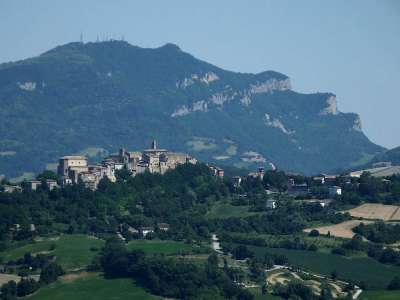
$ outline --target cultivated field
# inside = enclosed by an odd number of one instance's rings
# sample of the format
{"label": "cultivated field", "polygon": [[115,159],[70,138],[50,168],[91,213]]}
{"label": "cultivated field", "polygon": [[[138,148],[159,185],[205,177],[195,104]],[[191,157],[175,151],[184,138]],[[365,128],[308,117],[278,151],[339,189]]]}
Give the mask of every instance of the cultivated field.
{"label": "cultivated field", "polygon": [[360,300],[396,300],[400,299],[400,291],[398,290],[394,291],[384,290],[378,290],[374,291],[364,291],[361,295]]}
{"label": "cultivated field", "polygon": [[351,238],[356,234],[351,230],[355,227],[362,223],[366,224],[373,223],[372,221],[368,221],[350,220],[351,221],[347,221],[337,224],[312,228],[308,228],[303,231],[308,232],[309,232],[314,229],[318,230],[320,234],[328,234],[329,231],[331,236],[346,238]]}
{"label": "cultivated field", "polygon": [[366,219],[378,219],[386,221],[391,221],[400,220],[400,206],[388,205],[378,204],[374,204],[368,203],[346,211],[352,216],[354,217]]}
{"label": "cultivated field", "polygon": [[86,267],[97,253],[104,245],[104,241],[90,236],[79,234],[74,234],[72,235],[64,235],[54,238],[47,238],[39,239],[33,243],[29,244],[2,252],[0,252],[0,256],[6,261],[19,259],[24,256],[25,253],[29,252],[33,254],[41,253],[45,253],[57,256],[57,261],[65,270],[78,269]]}
{"label": "cultivated field", "polygon": [[249,212],[249,206],[235,206],[228,203],[220,202],[215,202],[206,216],[210,219],[222,219],[234,217],[245,217],[253,215],[260,214],[259,212]]}
{"label": "cultivated field", "polygon": [[106,280],[99,274],[90,273],[72,280],[68,279],[64,281],[64,278],[53,284],[42,288],[32,296],[30,296],[26,299],[33,300],[68,300],[72,299],[77,300],[85,300],[89,299],[104,300],[108,300],[112,299],[116,300],[129,299],[141,299],[146,300],[161,299],[161,298],[148,294],[143,288],[136,286],[132,280],[127,278],[121,279],[112,279]]}
{"label": "cultivated field", "polygon": [[0,286],[12,280],[18,283],[20,280],[21,279],[20,276],[9,274],[0,274]]}
{"label": "cultivated field", "polygon": [[277,248],[272,248],[249,246],[255,253],[256,256],[261,258],[264,257],[265,253],[276,254],[282,254],[289,258],[289,263],[302,269],[313,273],[330,276],[333,271],[338,272],[338,278],[347,281],[361,281],[365,282],[368,288],[375,289],[385,289],[394,276],[400,276],[400,267],[391,265],[386,265],[368,257],[345,257],[328,253],[315,252],[302,250],[293,250]]}

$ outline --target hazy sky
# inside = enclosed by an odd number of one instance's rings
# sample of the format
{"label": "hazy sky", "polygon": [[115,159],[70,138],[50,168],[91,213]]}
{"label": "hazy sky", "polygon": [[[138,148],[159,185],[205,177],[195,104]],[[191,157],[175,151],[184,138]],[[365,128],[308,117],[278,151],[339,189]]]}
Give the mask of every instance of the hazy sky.
{"label": "hazy sky", "polygon": [[395,0],[325,1],[258,1],[212,0],[192,1],[162,0],[128,1],[18,0],[0,0],[0,62],[12,61],[37,55],[57,45],[79,40],[81,32],[85,41],[95,41],[97,37],[118,38],[122,36],[132,44],[147,47],[157,47],[168,42],[178,44],[185,52],[229,70],[245,72],[258,72],[266,70],[275,70],[290,76],[295,90],[303,92],[331,92],[336,93],[340,111],[360,113],[364,129],[370,140],[387,147],[400,146],[400,1]]}

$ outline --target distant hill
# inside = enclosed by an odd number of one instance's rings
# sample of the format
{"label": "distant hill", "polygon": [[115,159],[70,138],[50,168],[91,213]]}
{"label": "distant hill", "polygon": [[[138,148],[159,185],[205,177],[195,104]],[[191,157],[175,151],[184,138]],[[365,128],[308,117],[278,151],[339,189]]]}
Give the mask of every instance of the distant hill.
{"label": "distant hill", "polygon": [[391,162],[393,166],[394,165],[400,165],[400,147],[397,147],[390,150],[380,153],[373,158],[369,163],[369,165],[380,162]]}
{"label": "distant hill", "polygon": [[80,153],[96,159],[123,146],[129,149],[140,149],[148,146],[151,139],[156,138],[160,146],[178,151],[186,151],[205,161],[213,161],[222,165],[251,168],[271,162],[283,169],[308,173],[313,173],[347,167],[353,163],[381,152],[383,148],[372,143],[363,133],[358,115],[351,113],[343,113],[338,110],[335,95],[331,93],[302,94],[292,90],[289,78],[281,73],[270,71],[254,74],[227,71],[195,58],[171,43],[155,49],[139,48],[122,41],[93,43],[72,43],[57,47],[37,57],[0,65],[0,175],[17,176],[24,172],[38,172],[61,155]]}

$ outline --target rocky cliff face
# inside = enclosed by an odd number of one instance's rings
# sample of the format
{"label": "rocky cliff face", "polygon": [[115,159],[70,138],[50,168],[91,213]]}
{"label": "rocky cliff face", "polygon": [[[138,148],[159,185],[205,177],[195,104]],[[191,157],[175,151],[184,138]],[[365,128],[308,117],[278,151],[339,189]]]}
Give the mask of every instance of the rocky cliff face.
{"label": "rocky cliff face", "polygon": [[224,70],[197,59],[171,44],[155,49],[147,49],[136,47],[124,42],[115,41],[99,43],[73,43],[58,47],[32,59],[0,65],[0,174],[14,176],[27,171],[37,172],[63,154],[82,153],[97,158],[122,146],[134,149],[145,147],[152,138],[158,139],[163,147],[189,152],[203,160],[251,168],[263,164],[267,165],[271,162],[284,169],[310,173],[345,167],[364,156],[381,152],[382,148],[370,142],[362,132],[358,115],[339,112],[336,96],[330,93],[301,94],[292,90],[289,78],[281,73],[270,71],[257,74],[236,73]]}

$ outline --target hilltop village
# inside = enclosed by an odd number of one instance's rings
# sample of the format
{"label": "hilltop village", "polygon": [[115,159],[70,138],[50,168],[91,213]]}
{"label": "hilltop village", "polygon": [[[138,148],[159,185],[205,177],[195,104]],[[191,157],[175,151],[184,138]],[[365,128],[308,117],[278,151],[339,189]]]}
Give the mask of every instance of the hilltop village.
{"label": "hilltop village", "polygon": [[[81,182],[89,189],[96,190],[99,183],[104,177],[112,182],[116,182],[116,171],[124,169],[128,170],[132,176],[145,172],[164,174],[166,171],[174,169],[179,165],[187,163],[196,164],[197,159],[185,153],[173,152],[166,149],[158,149],[156,140],[153,140],[149,149],[141,151],[128,151],[123,148],[116,154],[105,157],[101,163],[89,164],[86,156],[78,155],[74,155],[64,156],[59,159],[57,170],[58,180],[50,179],[46,180],[47,187],[51,190],[57,187],[64,186]],[[43,182],[39,180],[30,180],[26,182],[32,190],[36,190]],[[4,185],[4,192],[12,192],[15,190],[20,190],[20,186],[14,185]],[[223,170],[214,167],[217,176],[223,176]]]}
{"label": "hilltop village", "polygon": [[168,170],[176,168],[179,164],[190,163],[194,164],[198,161],[189,155],[184,153],[171,152],[165,149],[157,148],[157,143],[154,139],[150,148],[142,151],[127,151],[123,148],[119,150],[118,154],[107,156],[100,164],[88,165],[87,158],[83,156],[65,156],[60,158],[57,171],[61,179],[63,185],[71,184],[80,181],[85,184],[88,188],[96,189],[101,179],[106,177],[112,182],[116,181],[115,173],[117,170],[126,169],[134,176],[149,170],[150,173],[158,173],[163,174]]}

